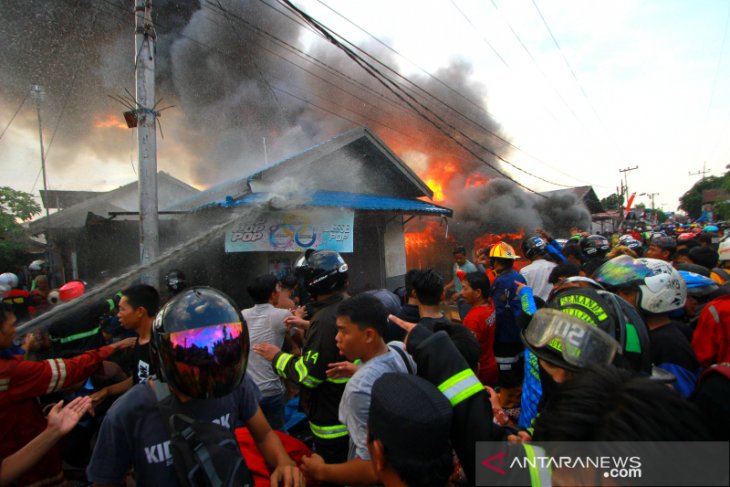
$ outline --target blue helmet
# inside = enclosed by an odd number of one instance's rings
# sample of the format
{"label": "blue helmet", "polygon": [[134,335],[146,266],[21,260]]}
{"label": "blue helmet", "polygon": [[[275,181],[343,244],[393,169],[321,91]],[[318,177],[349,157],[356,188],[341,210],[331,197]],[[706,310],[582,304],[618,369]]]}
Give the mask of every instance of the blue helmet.
{"label": "blue helmet", "polygon": [[708,277],[688,271],[683,270],[679,270],[679,274],[685,282],[687,289],[687,295],[695,297],[701,297],[711,293],[717,290],[719,286],[715,281]]}

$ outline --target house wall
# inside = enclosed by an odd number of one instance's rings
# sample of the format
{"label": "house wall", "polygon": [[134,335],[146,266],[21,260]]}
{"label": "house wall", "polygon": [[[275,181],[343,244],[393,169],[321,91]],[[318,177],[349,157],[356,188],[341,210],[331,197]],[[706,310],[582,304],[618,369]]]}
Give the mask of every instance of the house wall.
{"label": "house wall", "polygon": [[404,285],[404,279],[407,268],[406,264],[405,243],[403,215],[396,215],[386,222],[384,240],[385,268],[386,288],[393,290]]}

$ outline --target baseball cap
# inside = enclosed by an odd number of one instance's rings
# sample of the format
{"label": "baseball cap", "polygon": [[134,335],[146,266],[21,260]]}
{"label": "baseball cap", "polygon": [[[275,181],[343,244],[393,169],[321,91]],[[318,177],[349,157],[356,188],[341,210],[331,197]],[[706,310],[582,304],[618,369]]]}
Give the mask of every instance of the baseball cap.
{"label": "baseball cap", "polygon": [[390,455],[397,457],[433,458],[450,449],[449,440],[451,426],[452,408],[448,399],[437,387],[424,379],[414,375],[395,373],[386,373],[376,380],[372,388],[369,416],[369,436],[371,441],[378,439],[382,442]]}

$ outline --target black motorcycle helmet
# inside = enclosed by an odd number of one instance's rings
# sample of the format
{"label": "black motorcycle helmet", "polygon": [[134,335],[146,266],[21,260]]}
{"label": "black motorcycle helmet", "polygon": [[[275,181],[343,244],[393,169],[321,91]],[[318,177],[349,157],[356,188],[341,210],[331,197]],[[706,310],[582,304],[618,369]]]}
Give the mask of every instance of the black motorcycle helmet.
{"label": "black motorcycle helmet", "polygon": [[178,293],[187,287],[187,282],[186,277],[182,271],[178,270],[170,270],[165,277],[165,282],[168,289],[170,291],[174,294]]}
{"label": "black motorcycle helmet", "polygon": [[608,239],[600,235],[591,235],[581,239],[580,244],[581,250],[586,259],[590,259],[597,258],[601,259],[605,257],[611,247]]}
{"label": "black motorcycle helmet", "polygon": [[204,399],[224,396],[232,392],[242,381],[246,369],[250,344],[247,326],[234,302],[222,292],[209,287],[191,287],[174,296],[157,314],[152,327],[151,356],[158,378],[187,396]]}
{"label": "black motorcycle helmet", "polygon": [[295,273],[297,277],[301,278],[305,288],[311,295],[315,296],[327,294],[345,287],[348,277],[348,266],[338,252],[330,250],[308,250],[304,255],[299,257],[295,263]]}
{"label": "black motorcycle helmet", "polygon": [[[619,350],[612,362],[615,367],[626,369],[643,376],[652,376],[654,371],[651,361],[650,340],[647,327],[634,308],[623,299],[607,291],[589,288],[567,288],[555,294],[549,301],[547,306],[587,322],[606,333],[618,342]],[[569,365],[551,345],[536,349],[525,340],[523,330],[523,340],[533,353],[544,360],[564,369],[576,371],[576,367]]]}
{"label": "black motorcycle helmet", "polygon": [[524,256],[530,260],[534,260],[538,256],[547,253],[547,244],[544,239],[538,236],[530,236],[524,238],[521,245],[522,251]]}

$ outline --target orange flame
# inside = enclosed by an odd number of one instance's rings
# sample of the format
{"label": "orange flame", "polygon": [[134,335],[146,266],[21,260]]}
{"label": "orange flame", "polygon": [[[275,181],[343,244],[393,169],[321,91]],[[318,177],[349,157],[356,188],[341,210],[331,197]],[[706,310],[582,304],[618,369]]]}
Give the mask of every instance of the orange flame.
{"label": "orange flame", "polygon": [[118,119],[114,114],[108,114],[103,118],[97,115],[94,116],[94,127],[107,129],[108,128],[114,128],[127,129],[128,127],[126,123]]}
{"label": "orange flame", "polygon": [[519,246],[524,237],[524,233],[506,233],[504,234],[485,234],[475,239],[474,244],[475,249],[479,249],[487,247],[498,242],[503,241],[514,247],[519,254]]}
{"label": "orange flame", "polygon": [[490,180],[483,175],[479,173],[473,173],[468,176],[464,186],[468,188],[473,187],[478,187],[486,185]]}

